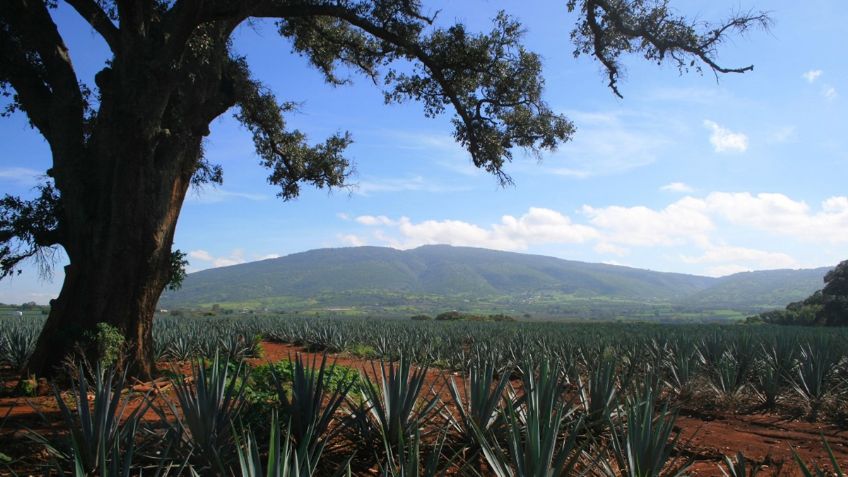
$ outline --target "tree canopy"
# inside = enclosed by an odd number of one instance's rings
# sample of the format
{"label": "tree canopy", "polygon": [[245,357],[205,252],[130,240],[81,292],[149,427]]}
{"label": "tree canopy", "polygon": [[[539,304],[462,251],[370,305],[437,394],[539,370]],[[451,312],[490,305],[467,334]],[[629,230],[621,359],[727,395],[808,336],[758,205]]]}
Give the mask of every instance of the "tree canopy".
{"label": "tree canopy", "polygon": [[[171,250],[176,222],[189,185],[223,181],[223,169],[205,159],[202,145],[211,121],[230,110],[251,133],[258,159],[283,201],[295,198],[304,185],[326,188],[345,186],[352,165],[344,153],[353,136],[345,131],[316,142],[287,124],[286,116],[295,106],[282,100],[251,73],[247,60],[233,50],[232,35],[238,26],[255,19],[273,19],[278,33],[334,86],[350,81],[340,73],[342,67],[359,72],[381,88],[386,102],[419,101],[426,117],[450,113],[454,139],[467,150],[473,165],[494,175],[502,185],[512,181],[504,168],[519,150],[533,155],[549,151],[570,140],[576,129],[570,120],[545,104],[540,56],[522,47],[522,24],[504,11],[496,16],[489,31],[476,33],[460,23],[444,23],[419,0],[65,0],[109,46],[110,54],[90,85],[81,82],[53,16],[58,0],[5,0],[0,11],[0,91],[7,99],[3,115],[21,111],[49,144],[53,162],[39,196],[29,201],[7,195],[0,204],[0,278],[16,273],[25,259],[49,257],[51,247],[63,247],[69,258],[62,291],[54,303],[30,365],[38,372],[70,348],[62,328],[70,323],[86,331],[105,321],[124,332],[137,360],[150,363],[150,334],[153,310],[165,285],[179,283],[182,254]],[[708,68],[717,73],[747,72],[753,67],[723,67],[717,61],[717,48],[728,35],[769,23],[763,13],[739,14],[715,25],[692,21],[674,12],[667,0],[567,0],[562,6],[577,14],[572,36],[576,55],[592,55],[606,70],[611,90],[617,95],[623,54],[638,54],[655,63],[669,62],[681,70]]]}
{"label": "tree canopy", "polygon": [[[54,161],[74,161],[87,168],[85,149],[95,148],[93,131],[108,108],[115,108],[109,91],[117,79],[150,79],[149,85],[133,84],[142,93],[133,105],[135,116],[156,115],[164,124],[138,134],[161,135],[160,142],[184,133],[206,135],[210,121],[230,108],[237,108],[236,117],[250,130],[261,164],[270,170],[268,181],[278,186],[282,199],[296,198],[303,183],[321,187],[343,186],[351,165],[342,153],[352,140],[350,133],[339,134],[312,145],[301,131],[287,129],[285,116],[295,105],[278,101],[274,93],[251,75],[245,58],[232,53],[230,38],[237,25],[255,18],[276,18],[279,35],[290,40],[293,52],[306,56],[331,85],[350,81],[337,73],[342,65],[358,70],[383,88],[386,102],[420,101],[428,117],[453,111],[454,138],[468,150],[474,165],[494,174],[502,184],[512,180],[503,168],[518,148],[537,153],[569,140],[575,128],[567,118],[552,111],[542,98],[543,82],[539,57],[521,46],[522,26],[504,11],[497,16],[489,33],[470,33],[464,25],[436,26],[437,12],[427,13],[421,2],[412,0],[320,0],[116,1],[72,0],[67,1],[107,43],[113,56],[90,86],[77,79],[67,48],[50,13],[58,2],[10,0],[0,14],[0,89],[9,100],[3,115],[22,110],[54,150],[67,147],[80,152],[76,158],[54,157]],[[622,54],[639,54],[656,63],[670,62],[682,71],[708,69],[720,73],[750,71],[753,66],[725,67],[717,63],[717,48],[730,34],[769,24],[764,13],[746,13],[717,24],[698,23],[674,13],[667,0],[567,0],[567,9],[581,13],[571,35],[575,46],[574,55],[593,55],[607,71],[609,86],[618,96]],[[68,187],[60,167],[46,171],[58,186],[45,185],[39,198],[27,202],[8,195],[0,205],[0,275],[9,276],[25,258],[42,257],[44,247],[63,244],[59,190]],[[222,167],[204,161],[201,150],[190,162],[195,184],[223,181]],[[102,178],[92,177],[86,185],[94,188]],[[412,63],[413,70],[397,65]]]}

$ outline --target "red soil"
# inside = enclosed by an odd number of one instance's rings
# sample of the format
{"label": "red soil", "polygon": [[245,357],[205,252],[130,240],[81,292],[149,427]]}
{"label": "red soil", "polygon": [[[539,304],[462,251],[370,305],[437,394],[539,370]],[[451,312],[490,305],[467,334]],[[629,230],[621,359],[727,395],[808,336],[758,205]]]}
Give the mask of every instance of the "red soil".
{"label": "red soil", "polygon": [[[806,462],[817,462],[824,467],[829,461],[820,436],[824,435],[830,444],[839,463],[844,469],[848,468],[848,430],[823,423],[810,423],[802,420],[790,419],[772,414],[735,414],[715,412],[706,413],[683,410],[676,423],[681,430],[681,448],[696,461],[689,474],[699,476],[722,476],[718,466],[723,455],[735,456],[737,451],[742,451],[748,460],[765,466],[761,475],[775,475],[786,476],[801,475],[792,457],[793,448]],[[0,397],[0,423],[8,412],[8,417],[0,429],[0,446],[11,444],[15,453],[32,445],[23,435],[26,429],[46,430],[55,425],[60,418],[58,408],[52,395],[28,398],[14,397]],[[287,359],[300,352],[306,359],[320,358],[321,354],[305,352],[301,348],[279,343],[264,342],[264,357],[250,360],[250,364],[255,365]],[[346,354],[331,355],[336,364],[357,369],[372,378],[379,372],[379,364]],[[133,402],[135,406],[143,404],[142,393],[150,392],[157,401],[162,399],[157,393],[170,394],[170,389],[166,380],[134,385],[135,397]],[[446,386],[446,373],[440,370],[429,370],[426,388],[432,386],[446,401],[450,399]],[[176,371],[188,373],[191,365],[183,363],[177,367]],[[158,416],[151,409],[145,413],[145,419],[157,420]],[[6,391],[11,390],[16,383],[8,379],[3,382]],[[462,389],[460,376],[455,378]],[[167,364],[161,369],[171,369]]]}

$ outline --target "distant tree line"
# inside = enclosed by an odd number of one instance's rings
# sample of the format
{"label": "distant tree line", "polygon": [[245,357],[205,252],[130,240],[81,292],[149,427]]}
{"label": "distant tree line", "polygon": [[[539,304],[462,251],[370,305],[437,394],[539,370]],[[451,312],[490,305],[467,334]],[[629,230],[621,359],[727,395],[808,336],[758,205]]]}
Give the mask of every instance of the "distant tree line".
{"label": "distant tree line", "polygon": [[825,275],[824,280],[825,286],[804,300],[791,303],[783,310],[774,310],[762,313],[748,318],[746,322],[753,323],[762,322],[781,325],[824,326],[848,326],[848,259]]}
{"label": "distant tree line", "polygon": [[420,314],[412,316],[411,319],[417,321],[426,321],[430,320],[441,321],[480,321],[499,322],[516,321],[514,317],[504,314],[499,314],[479,315],[455,311],[449,311],[438,314],[433,318],[425,314]]}

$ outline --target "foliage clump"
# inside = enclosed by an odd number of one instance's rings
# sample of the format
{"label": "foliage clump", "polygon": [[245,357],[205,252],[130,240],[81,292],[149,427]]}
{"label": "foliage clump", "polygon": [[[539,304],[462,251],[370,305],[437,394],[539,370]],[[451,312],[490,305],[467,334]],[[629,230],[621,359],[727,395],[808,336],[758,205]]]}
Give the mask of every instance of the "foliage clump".
{"label": "foliage clump", "polygon": [[[274,402],[279,399],[275,379],[285,386],[291,383],[294,377],[292,362],[288,360],[283,360],[272,363],[264,364],[251,369],[245,391],[245,395],[249,402],[264,403]],[[359,383],[359,374],[357,370],[345,366],[337,365],[332,368],[326,368],[324,376],[324,385],[331,390],[336,390],[341,386],[351,382]]]}
{"label": "foliage clump", "polygon": [[809,326],[813,325],[836,326],[848,326],[848,260],[842,262],[824,276],[825,286],[804,300],[791,303],[783,310],[772,310],[747,318],[748,323],[757,323],[762,322],[781,325],[794,325]]}
{"label": "foliage clump", "polygon": [[496,322],[508,322],[515,321],[514,317],[504,314],[500,314],[480,315],[455,311],[439,313],[434,319],[438,321],[473,321]]}
{"label": "foliage clump", "polygon": [[101,322],[96,325],[94,330],[87,333],[86,337],[95,354],[95,361],[99,361],[104,367],[108,367],[118,363],[122,356],[124,349],[125,340],[122,332],[117,328],[105,322]]}

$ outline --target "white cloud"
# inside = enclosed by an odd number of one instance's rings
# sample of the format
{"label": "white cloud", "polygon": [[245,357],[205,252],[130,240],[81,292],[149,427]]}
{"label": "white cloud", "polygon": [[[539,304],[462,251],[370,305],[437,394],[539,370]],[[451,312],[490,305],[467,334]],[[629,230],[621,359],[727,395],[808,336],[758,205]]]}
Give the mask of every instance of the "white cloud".
{"label": "white cloud", "polygon": [[411,248],[427,244],[447,244],[459,246],[474,246],[506,250],[525,248],[520,244],[497,236],[491,231],[470,223],[454,220],[428,220],[414,224],[408,217],[402,217],[399,222],[398,230],[403,238],[394,244],[399,248]]}
{"label": "white cloud", "polygon": [[780,252],[773,252],[756,249],[734,246],[710,244],[702,255],[694,257],[681,256],[681,260],[685,263],[694,264],[709,264],[704,273],[710,276],[724,276],[747,271],[769,269],[800,268],[800,263],[790,255]]}
{"label": "white cloud", "polygon": [[710,245],[702,255],[696,257],[682,256],[683,262],[693,264],[713,264],[718,263],[727,266],[732,265],[738,267],[744,267],[740,264],[746,264],[755,268],[764,269],[796,268],[800,266],[797,260],[787,254],[779,252],[772,252],[743,247],[722,245],[718,246]]}
{"label": "white cloud", "polygon": [[210,253],[204,250],[194,250],[189,252],[189,258],[204,261],[210,261],[214,260]]}
{"label": "white cloud", "polygon": [[[848,239],[848,196],[837,196],[825,199],[817,208],[779,193],[715,192],[700,197],[686,196],[660,208],[614,205],[599,207],[584,205],[576,221],[561,212],[547,208],[532,207],[519,216],[505,215],[498,222],[487,226],[448,218],[415,222],[408,217],[392,218],[381,215],[362,215],[353,220],[371,230],[365,234],[339,236],[339,242],[350,245],[377,244],[406,249],[428,244],[445,244],[520,251],[554,245],[569,245],[569,250],[581,250],[601,258],[626,256],[639,257],[653,256],[673,269],[718,276],[748,270],[821,266],[837,261],[833,257],[843,257]],[[822,245],[821,252],[811,257],[796,256],[804,242]]]}
{"label": "white cloud", "polygon": [[696,199],[687,197],[671,204],[662,210],[655,210],[642,206],[629,207],[615,206],[596,208],[587,205],[583,207],[583,213],[590,218],[590,223],[603,232],[605,242],[635,246],[680,245],[689,242],[704,242],[715,226]]}
{"label": "white cloud", "polygon": [[806,72],[802,74],[802,78],[809,82],[810,83],[814,83],[823,73],[823,71],[819,69],[815,70],[811,70]]}
{"label": "white cloud", "polygon": [[686,102],[700,104],[714,104],[722,98],[723,94],[721,91],[714,88],[697,88],[675,87],[664,87],[650,92],[643,99],[651,101],[667,101],[675,103]]}
{"label": "white cloud", "polygon": [[428,244],[447,244],[461,246],[472,246],[506,250],[525,250],[532,244],[552,244],[581,243],[596,239],[600,236],[593,227],[573,223],[570,218],[556,211],[542,208],[530,208],[527,213],[519,217],[504,215],[499,223],[486,228],[466,222],[455,220],[427,220],[415,223],[406,216],[394,221],[383,216],[358,216],[357,221],[365,225],[389,227],[393,234],[388,234],[382,230],[377,230],[374,235],[377,240],[396,248],[406,249]]}
{"label": "white cloud", "polygon": [[628,254],[629,250],[625,248],[606,242],[600,242],[593,247],[594,251],[600,254],[610,254],[620,256],[624,256]]}
{"label": "white cloud", "polygon": [[694,191],[692,187],[682,182],[674,182],[667,184],[660,187],[660,190],[664,191],[680,193],[690,193]]}
{"label": "white cloud", "polygon": [[391,178],[361,181],[352,188],[353,193],[363,196],[368,196],[378,193],[407,192],[414,191],[434,193],[459,191],[468,190],[468,187],[462,186],[448,186],[436,183],[419,176],[409,178]]}
{"label": "white cloud", "polygon": [[370,226],[379,225],[391,225],[395,222],[385,216],[381,215],[379,216],[363,215],[355,218],[354,220],[358,223],[364,225]]}
{"label": "white cloud", "polygon": [[709,120],[704,120],[703,124],[708,129],[712,131],[710,138],[710,142],[713,146],[715,152],[721,153],[726,152],[745,152],[748,148],[748,137],[743,133],[733,132],[721,126],[716,122]]}
{"label": "white cloud", "polygon": [[784,126],[773,131],[769,134],[768,138],[770,142],[775,143],[784,143],[792,141],[796,138],[796,128],[793,126]]}
{"label": "white cloud", "polygon": [[[216,257],[205,250],[200,249],[190,251],[188,255],[190,259],[192,259],[206,263],[195,267],[193,263],[191,269],[194,271],[212,267],[213,268],[240,264],[245,262],[244,253],[242,249],[234,249],[229,256],[224,256]],[[268,256],[267,258],[277,258]]]}
{"label": "white cloud", "polygon": [[267,254],[262,256],[257,259],[259,260],[263,260],[276,259],[281,257],[281,255],[273,253],[271,254]]}
{"label": "white cloud", "polygon": [[762,193],[755,195],[747,192],[741,193],[713,192],[701,201],[704,207],[712,213],[736,225],[750,227],[777,234],[789,236],[811,242],[826,243],[848,243],[848,197],[842,196],[832,197],[822,202],[821,210],[813,212],[808,204],[802,201],[796,201],[782,194],[776,193]]}
{"label": "white cloud", "polygon": [[21,167],[2,167],[0,170],[0,181],[9,182],[13,182],[25,186],[35,186],[42,182],[46,172],[29,168]]}
{"label": "white cloud", "polygon": [[344,221],[346,221],[350,220],[350,218],[349,214],[341,212],[339,213],[337,213],[336,216],[340,219]]}
{"label": "white cloud", "polygon": [[[573,140],[553,154],[545,158],[541,168],[537,167],[538,172],[580,179],[596,176],[619,174],[654,163],[662,151],[672,142],[668,135],[668,129],[674,126],[663,123],[662,119],[653,116],[622,111],[591,113],[576,111],[569,111],[565,114],[576,123],[578,130]],[[512,168],[523,169],[528,167],[517,163]]]}
{"label": "white cloud", "polygon": [[345,234],[338,237],[340,242],[346,245],[356,247],[365,245],[366,241],[360,237],[356,235],[352,234]]}
{"label": "white cloud", "polygon": [[837,90],[833,87],[828,85],[825,85],[822,90],[822,95],[828,100],[832,101],[838,98],[838,94]]}
{"label": "white cloud", "polygon": [[591,227],[572,223],[569,217],[551,209],[531,207],[528,212],[518,218],[508,215],[502,216],[502,224],[492,226],[495,233],[519,242],[531,243],[582,243],[599,237],[598,232]]}
{"label": "white cloud", "polygon": [[708,276],[717,277],[732,275],[737,273],[746,272],[752,271],[752,268],[740,265],[731,264],[729,265],[722,265],[710,267],[705,270],[704,274]]}
{"label": "white cloud", "polygon": [[270,199],[271,195],[231,191],[218,187],[207,187],[199,188],[192,185],[186,198],[187,202],[199,204],[215,204],[231,200],[238,200],[261,201]]}
{"label": "white cloud", "polygon": [[702,198],[686,197],[658,210],[642,206],[627,207],[613,206],[599,208],[584,206],[582,210],[593,226],[603,233],[604,242],[633,246],[673,245],[693,242],[705,250],[709,248],[709,237],[721,231],[721,221],[733,224],[735,230],[753,229],[775,235],[781,235],[808,242],[827,244],[848,244],[848,196],[836,196],[823,201],[819,210],[815,211],[803,201],[797,201],[778,193],[762,193],[754,195],[748,192],[735,193],[713,192]]}
{"label": "white cloud", "polygon": [[[389,146],[381,144],[375,146],[380,147],[390,147],[394,150],[406,150],[410,159],[425,159],[430,164],[434,163],[454,173],[472,177],[487,174],[476,167],[471,162],[469,152],[458,144],[454,138],[448,133],[442,132],[435,133],[427,131],[389,130],[378,130],[378,135],[381,141],[388,139],[392,141]],[[383,184],[383,180],[377,182]]]}

